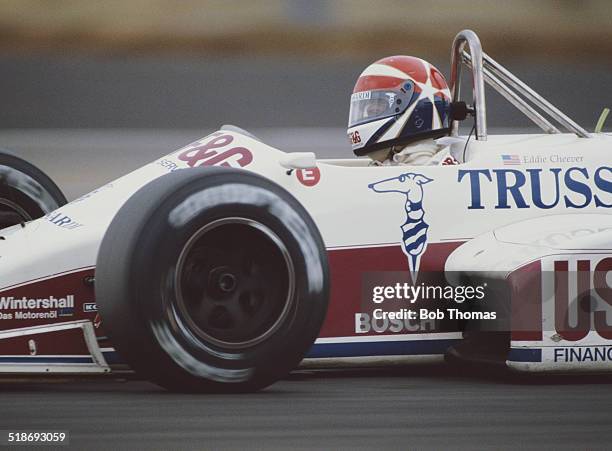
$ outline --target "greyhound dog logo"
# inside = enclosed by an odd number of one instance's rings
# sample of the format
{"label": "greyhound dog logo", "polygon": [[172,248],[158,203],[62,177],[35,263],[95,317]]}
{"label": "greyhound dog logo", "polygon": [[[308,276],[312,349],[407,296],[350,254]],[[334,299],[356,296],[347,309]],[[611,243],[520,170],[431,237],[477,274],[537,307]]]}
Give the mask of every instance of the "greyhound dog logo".
{"label": "greyhound dog logo", "polygon": [[421,256],[425,250],[427,245],[427,233],[429,226],[424,219],[424,211],[422,207],[423,193],[423,186],[433,180],[421,174],[411,173],[405,173],[396,177],[385,179],[371,184],[367,187],[378,193],[402,193],[405,197],[405,209],[407,217],[405,223],[401,226],[402,234],[402,248],[407,257],[413,283],[416,283],[416,277],[418,272]]}

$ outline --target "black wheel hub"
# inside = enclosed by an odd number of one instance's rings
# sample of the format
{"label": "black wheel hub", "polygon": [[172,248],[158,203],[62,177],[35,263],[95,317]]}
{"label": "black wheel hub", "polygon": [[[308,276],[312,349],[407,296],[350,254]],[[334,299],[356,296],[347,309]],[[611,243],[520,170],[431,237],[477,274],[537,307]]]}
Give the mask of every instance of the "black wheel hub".
{"label": "black wheel hub", "polygon": [[239,283],[236,276],[229,267],[224,266],[212,269],[209,274],[207,291],[217,297],[230,296],[236,289]]}
{"label": "black wheel hub", "polygon": [[283,244],[271,230],[259,223],[241,218],[230,218],[210,224],[202,229],[192,237],[183,250],[177,266],[177,305],[180,318],[194,334],[208,343],[230,348],[241,348],[254,345],[273,332],[287,312],[292,301],[294,280],[293,265]]}

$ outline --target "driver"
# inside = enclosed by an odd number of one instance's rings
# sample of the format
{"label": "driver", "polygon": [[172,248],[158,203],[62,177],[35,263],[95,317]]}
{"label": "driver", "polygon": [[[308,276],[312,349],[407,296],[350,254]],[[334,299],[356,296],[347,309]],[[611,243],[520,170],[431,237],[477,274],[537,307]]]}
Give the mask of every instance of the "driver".
{"label": "driver", "polygon": [[391,56],[377,61],[367,67],[358,78],[351,96],[348,130],[348,136],[354,152],[357,156],[369,155],[375,165],[414,165],[457,164],[456,160],[451,156],[446,146],[437,144],[434,140],[450,133],[450,108],[451,100],[449,88],[444,77],[433,65],[419,58],[408,56]]}

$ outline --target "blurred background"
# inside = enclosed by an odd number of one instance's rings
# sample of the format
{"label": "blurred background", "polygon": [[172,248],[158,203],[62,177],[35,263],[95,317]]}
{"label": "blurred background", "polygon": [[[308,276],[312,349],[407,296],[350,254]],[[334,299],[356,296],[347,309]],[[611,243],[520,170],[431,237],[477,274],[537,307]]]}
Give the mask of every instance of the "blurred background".
{"label": "blurred background", "polygon": [[[70,197],[230,122],[253,131],[271,144],[286,150],[312,150],[323,156],[352,156],[345,135],[349,96],[358,74],[372,61],[393,54],[409,54],[427,59],[448,75],[451,40],[459,30],[469,27],[478,33],[486,51],[589,130],[593,128],[604,106],[612,106],[612,5],[609,0],[415,1],[401,0],[115,0],[1,0],[0,5],[0,147],[10,147],[68,183]],[[531,129],[530,123],[489,89],[487,95],[490,127],[498,131]],[[96,165],[86,180],[72,171],[61,172],[67,162],[85,170]]]}

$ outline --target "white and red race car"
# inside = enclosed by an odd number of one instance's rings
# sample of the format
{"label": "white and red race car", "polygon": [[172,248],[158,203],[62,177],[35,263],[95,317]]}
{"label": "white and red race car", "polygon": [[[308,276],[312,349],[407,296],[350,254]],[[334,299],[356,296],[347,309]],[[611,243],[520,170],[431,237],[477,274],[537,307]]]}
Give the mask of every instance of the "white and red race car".
{"label": "white and red race car", "polygon": [[[500,361],[513,370],[529,372],[612,371],[612,136],[585,131],[486,54],[473,31],[459,32],[453,44],[451,84],[454,102],[460,102],[459,85],[462,64],[472,69],[475,140],[459,136],[455,120],[451,136],[444,138],[456,163],[431,166],[370,166],[368,159],[316,159],[313,153],[283,153],[235,126],[222,129],[68,203],[55,184],[37,169],[15,156],[3,155],[0,164],[0,374],[107,373],[127,367],[169,389],[193,391],[252,391],[273,383],[298,365],[375,365],[438,360],[472,337],[468,347],[480,348],[494,332],[495,352],[476,354]],[[371,296],[377,286],[391,289],[403,279],[415,287],[432,284],[431,274],[439,276],[447,288],[469,283],[492,289],[476,309],[446,309],[420,298],[392,312]],[[544,134],[487,136],[484,83],[490,84],[544,130]],[[473,327],[495,316],[502,322],[493,327]],[[455,310],[455,315],[439,317],[444,310]],[[551,119],[570,132],[561,134]]]}

